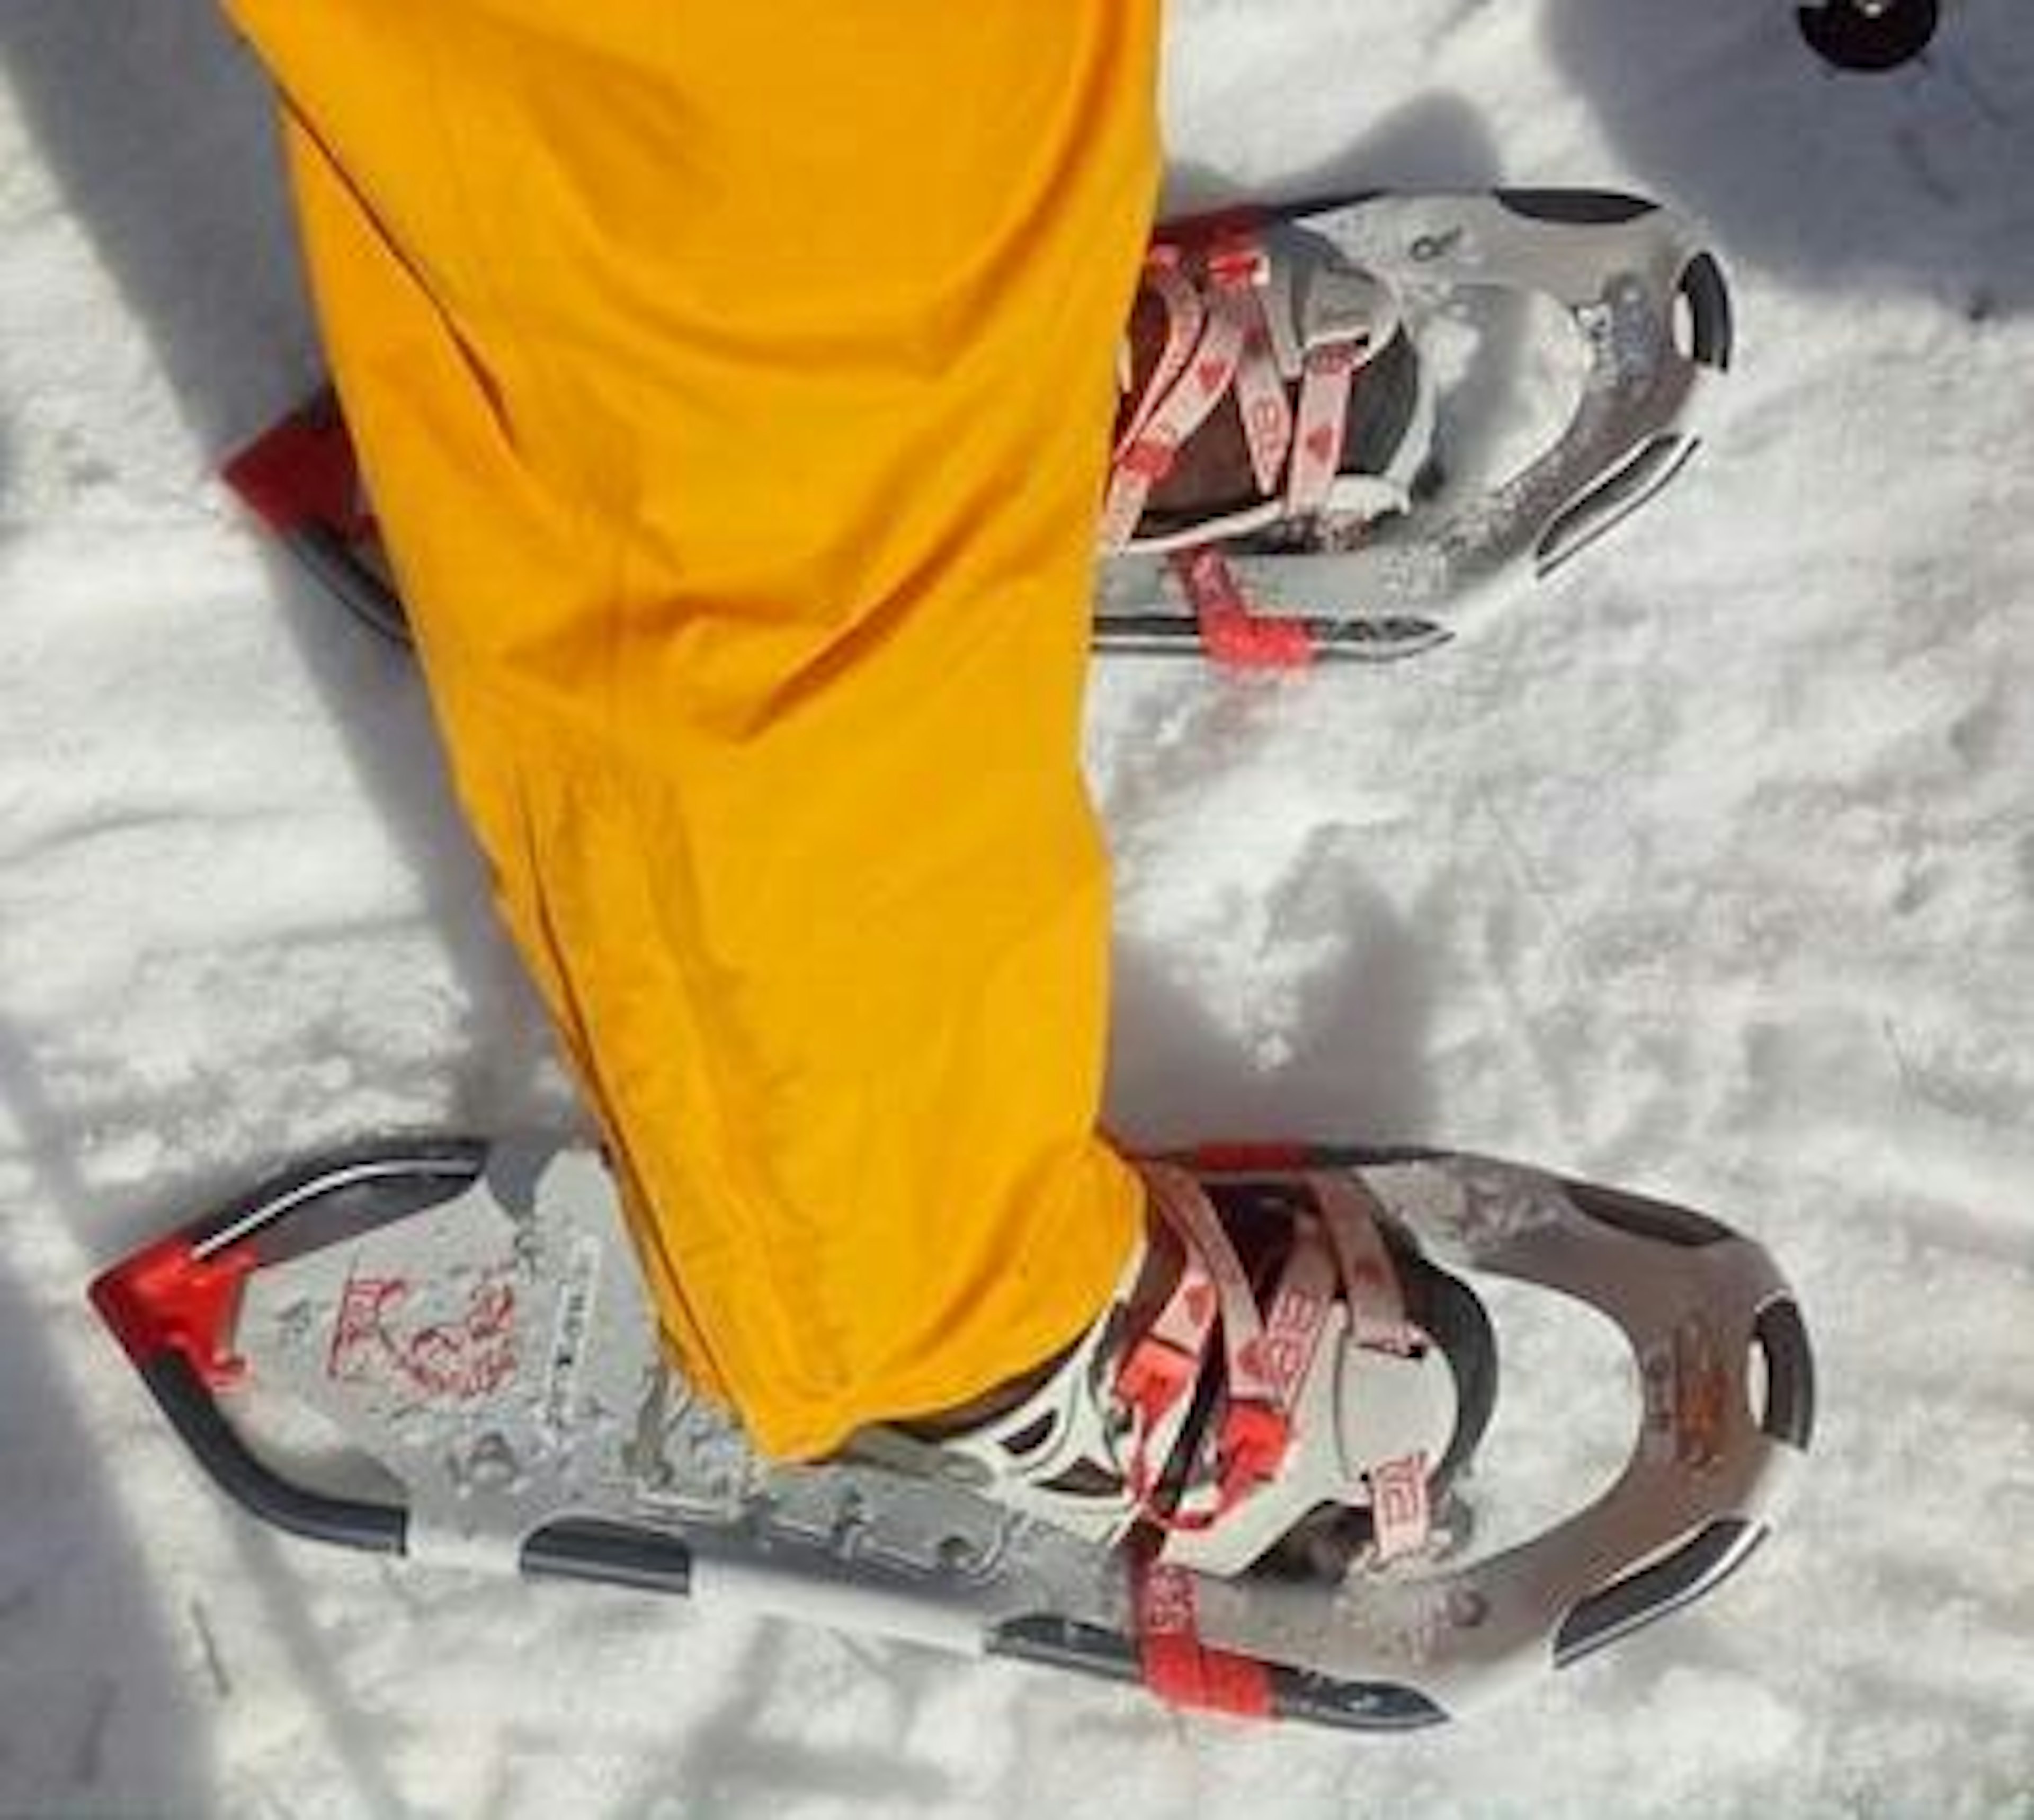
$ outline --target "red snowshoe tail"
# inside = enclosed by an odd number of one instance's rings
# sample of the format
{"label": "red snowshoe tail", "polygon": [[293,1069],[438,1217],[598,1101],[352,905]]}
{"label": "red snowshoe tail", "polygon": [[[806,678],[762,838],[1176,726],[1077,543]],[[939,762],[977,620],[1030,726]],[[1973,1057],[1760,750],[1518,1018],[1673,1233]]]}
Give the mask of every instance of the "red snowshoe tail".
{"label": "red snowshoe tail", "polygon": [[244,1282],[257,1262],[250,1246],[228,1246],[208,1255],[180,1233],[151,1245],[99,1275],[89,1287],[91,1302],[137,1365],[143,1368],[171,1353],[180,1356],[208,1390],[224,1389],[241,1381],[246,1364],[234,1349],[232,1332]]}
{"label": "red snowshoe tail", "polygon": [[371,529],[371,516],[364,508],[354,449],[335,394],[327,388],[229,458],[220,472],[227,483],[274,531],[286,534],[309,523],[322,524],[352,537]]}
{"label": "red snowshoe tail", "polygon": [[232,456],[222,468],[222,477],[349,611],[384,638],[407,645],[409,636],[403,608],[389,576],[373,513],[367,502],[351,437],[335,394],[326,388]]}

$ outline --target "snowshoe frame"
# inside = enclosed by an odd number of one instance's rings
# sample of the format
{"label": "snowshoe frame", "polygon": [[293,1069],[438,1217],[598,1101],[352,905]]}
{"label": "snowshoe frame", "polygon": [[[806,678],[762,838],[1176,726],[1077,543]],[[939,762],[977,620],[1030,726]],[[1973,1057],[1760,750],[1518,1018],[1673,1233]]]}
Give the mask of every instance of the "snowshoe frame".
{"label": "snowshoe frame", "polygon": [[[1795,1300],[1758,1245],[1689,1210],[1481,1159],[1416,1152],[1280,1150],[1277,1167],[1356,1167],[1435,1261],[1537,1283],[1589,1301],[1623,1330],[1643,1385],[1644,1420],[1619,1480],[1577,1516],[1499,1555],[1409,1578],[1358,1575],[1345,1590],[1177,1574],[1154,1597],[1134,1551],[1100,1551],[941,1484],[853,1464],[816,1469],[766,1464],[666,1365],[604,1171],[594,1153],[542,1143],[430,1139],[355,1151],[294,1170],[114,1266],[91,1294],[169,1420],[218,1487],[257,1518],[298,1536],[382,1552],[719,1600],[850,1629],[1153,1684],[1176,1703],[1378,1731],[1432,1724],[1547,1667],[1564,1667],[1711,1589],[1750,1555],[1813,1427],[1813,1360]],[[282,1392],[325,1415],[383,1469],[393,1498],[321,1489],[252,1445],[232,1413],[249,1390]],[[1202,1171],[1263,1176],[1274,1163],[1262,1150],[1197,1159]]]}

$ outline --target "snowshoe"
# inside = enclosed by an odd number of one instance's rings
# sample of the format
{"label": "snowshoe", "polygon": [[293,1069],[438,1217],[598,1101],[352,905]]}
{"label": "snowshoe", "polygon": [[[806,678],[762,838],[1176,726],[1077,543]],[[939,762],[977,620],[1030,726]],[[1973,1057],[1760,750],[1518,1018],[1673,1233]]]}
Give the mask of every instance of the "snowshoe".
{"label": "snowshoe", "polygon": [[[1093,637],[1101,654],[1197,654],[1235,666],[1302,666],[1316,658],[1394,659],[1432,647],[1460,630],[1473,600],[1520,574],[1544,576],[1664,486],[1697,446],[1688,418],[1704,384],[1728,367],[1732,321],[1722,268],[1682,220],[1648,201],[1605,192],[1522,191],[1364,197],[1236,211],[1169,225],[1156,238],[1126,334]],[[403,617],[336,403],[325,393],[234,457],[225,478],[361,619],[387,636],[403,637]]]}
{"label": "snowshoe", "polygon": [[[92,1297],[175,1428],[220,1488],[257,1516],[295,1534],[395,1555],[723,1599],[804,1619],[1151,1685],[1177,1705],[1378,1730],[1429,1724],[1541,1669],[1565,1666],[1713,1588],[1751,1554],[1813,1425],[1811,1353],[1794,1298],[1761,1248],[1703,1215],[1510,1165],[1451,1154],[1337,1150],[1210,1153],[1152,1165],[1189,1203],[1218,1210],[1274,1312],[1253,1334],[1222,1289],[1227,1381],[1192,1394],[1202,1443],[1171,1447],[1157,1430],[1026,1435],[1009,1421],[966,1447],[880,1435],[827,1465],[768,1463],[666,1362],[606,1170],[595,1152],[536,1142],[391,1143],[302,1167],[128,1259],[97,1280]],[[1510,1278],[1588,1303],[1619,1328],[1636,1370],[1630,1454],[1610,1488],[1565,1522],[1482,1559],[1465,1552],[1459,1514],[1499,1394],[1498,1358],[1477,1279]],[[1300,1385],[1336,1439],[1319,1485],[1287,1485],[1278,1534],[1248,1537],[1219,1562],[1169,1546],[1252,1471],[1248,1457]],[[1079,1454],[1098,1448],[1111,1469],[1143,1450],[1135,1520],[1092,1529],[981,1494],[985,1452],[1054,1451],[1060,1465],[1030,1474],[1043,1496],[1078,1496]],[[1291,1363],[1295,1324],[1278,1312],[1305,1270],[1384,1287],[1341,1304],[1358,1359],[1319,1379]],[[1339,1201],[1357,1258],[1251,1240]],[[1188,1310],[1177,1297],[1137,1338],[1176,1343],[1165,1318]]]}

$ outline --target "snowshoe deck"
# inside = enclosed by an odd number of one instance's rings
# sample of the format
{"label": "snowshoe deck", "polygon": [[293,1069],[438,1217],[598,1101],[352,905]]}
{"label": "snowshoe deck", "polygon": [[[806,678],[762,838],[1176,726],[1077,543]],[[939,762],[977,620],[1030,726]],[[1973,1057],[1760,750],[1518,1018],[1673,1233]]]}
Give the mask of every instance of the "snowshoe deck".
{"label": "snowshoe deck", "polygon": [[[1769,1504],[1810,1435],[1813,1395],[1810,1351],[1794,1300],[1760,1248],[1698,1214],[1489,1161],[1449,1155],[1315,1151],[1306,1165],[1358,1168],[1391,1218],[1442,1266],[1514,1277],[1584,1297],[1623,1328],[1645,1390],[1639,1434],[1617,1483],[1573,1519],[1487,1560],[1402,1563],[1327,1585],[1282,1575],[1219,1581],[1150,1567],[1135,1550],[1105,1550],[985,1503],[960,1487],[867,1463],[794,1467],[765,1462],[664,1360],[606,1172],[594,1152],[539,1143],[441,1140],[381,1146],[302,1168],[135,1255],[99,1278],[92,1296],[182,1439],[220,1487],[257,1517],[297,1535],[418,1559],[683,1593],[979,1655],[1008,1656],[1154,1686],[1176,1703],[1379,1730],[1433,1723],[1518,1679],[1571,1662],[1713,1587],[1763,1538]],[[344,1442],[306,1452],[302,1409]]]}

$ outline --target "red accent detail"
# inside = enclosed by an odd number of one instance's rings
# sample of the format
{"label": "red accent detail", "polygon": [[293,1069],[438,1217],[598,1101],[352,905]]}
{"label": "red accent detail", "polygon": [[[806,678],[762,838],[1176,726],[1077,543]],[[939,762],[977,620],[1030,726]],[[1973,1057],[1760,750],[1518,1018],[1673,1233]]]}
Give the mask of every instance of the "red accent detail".
{"label": "red accent detail", "polygon": [[400,1280],[353,1276],[344,1284],[327,1355],[325,1375],[328,1379],[340,1380],[367,1377],[370,1364],[389,1344],[381,1331],[385,1318],[405,1297],[407,1285]]}
{"label": "red accent detail", "polygon": [[1274,1476],[1287,1453],[1292,1437],[1291,1424],[1282,1410],[1263,1402],[1238,1402],[1230,1404],[1222,1423],[1217,1456],[1222,1462],[1219,1514],[1232,1507],[1255,1487]]}
{"label": "red accent detail", "polygon": [[1176,254],[1180,250],[1232,240],[1249,234],[1276,219],[1277,212],[1263,204],[1235,204],[1165,223],[1159,231],[1164,237],[1163,244]]}
{"label": "red accent detail", "polygon": [[1289,421],[1283,394],[1277,394],[1259,400],[1252,406],[1250,414],[1250,429],[1254,439],[1275,441],[1283,425]]}
{"label": "red accent detail", "polygon": [[1154,1425],[1192,1385],[1199,1368],[1198,1357],[1148,1333],[1131,1349],[1118,1372],[1116,1390],[1125,1402],[1143,1413],[1148,1424]]}
{"label": "red accent detail", "polygon": [[[1154,1520],[1172,1527],[1171,1520],[1150,1510],[1158,1475],[1148,1454],[1151,1436],[1173,1407],[1192,1393],[1201,1371],[1208,1334],[1208,1298],[1214,1293],[1212,1285],[1186,1286],[1183,1312],[1189,1316],[1190,1334],[1161,1332],[1168,1323],[1165,1315],[1130,1345],[1116,1371],[1115,1394],[1131,1415],[1134,1443],[1125,1477],[1134,1499]],[[1201,1316],[1192,1314],[1197,1301]]]}
{"label": "red accent detail", "polygon": [[1292,1427],[1284,1412],[1261,1402],[1231,1403],[1222,1422],[1216,1450],[1218,1469],[1213,1504],[1191,1510],[1160,1508],[1151,1501],[1155,1480],[1141,1439],[1127,1478],[1131,1490],[1140,1507],[1143,1521],[1163,1533],[1195,1533],[1210,1529],[1254,1491],[1276,1474],[1290,1445]]}
{"label": "red accent detail", "polygon": [[1273,1682],[1268,1665],[1252,1657],[1207,1648],[1199,1639],[1192,1575],[1181,1568],[1153,1560],[1141,1549],[1131,1559],[1132,1593],[1141,1665],[1146,1683],[1161,1699],[1177,1709],[1222,1713],[1233,1717],[1262,1720],[1273,1716]]}
{"label": "red accent detail", "polygon": [[1200,640],[1207,655],[1219,665],[1239,669],[1299,669],[1311,664],[1315,654],[1312,638],[1305,626],[1296,620],[1259,615],[1252,610],[1218,550],[1207,547],[1173,554],[1171,565],[1195,611]]}
{"label": "red accent detail", "polygon": [[1118,460],[1116,465],[1120,471],[1154,484],[1165,478],[1173,465],[1176,455],[1175,445],[1161,437],[1144,437],[1132,443]]}
{"label": "red accent detail", "polygon": [[513,1377],[518,1367],[514,1325],[516,1297],[511,1282],[491,1274],[471,1289],[466,1308],[453,1319],[415,1327],[403,1319],[411,1285],[401,1278],[351,1277],[343,1291],[326,1361],[326,1376],[332,1380],[397,1382],[428,1395],[466,1400],[490,1394]]}
{"label": "red accent detail", "polygon": [[1210,247],[1206,261],[1210,280],[1218,286],[1246,287],[1259,280],[1266,272],[1267,262],[1263,251],[1253,236],[1247,235],[1231,235]]}
{"label": "red accent detail", "polygon": [[1210,358],[1201,361],[1195,367],[1196,382],[1204,394],[1218,394],[1227,384],[1231,374],[1231,367],[1226,361]]}
{"label": "red accent detail", "polygon": [[234,455],[222,468],[222,478],[272,529],[283,533],[309,525],[323,525],[351,541],[372,535],[373,517],[363,507],[358,465],[349,433],[333,396],[327,392],[312,400]]}
{"label": "red accent detail", "polygon": [[1334,452],[1338,432],[1333,425],[1323,424],[1316,427],[1308,436],[1306,446],[1308,454],[1318,461],[1327,462]]}
{"label": "red accent detail", "polygon": [[1373,1521],[1379,1560],[1387,1561],[1423,1548],[1431,1532],[1432,1518],[1425,1456],[1418,1452],[1377,1465],[1370,1470]]}
{"label": "red accent detail", "polygon": [[1288,1409],[1294,1403],[1297,1388],[1315,1353],[1330,1305],[1326,1299],[1289,1282],[1280,1289],[1262,1338],[1263,1371]]}
{"label": "red accent detail", "polygon": [[136,1364],[145,1364],[171,1349],[182,1354],[208,1389],[229,1387],[245,1376],[246,1362],[231,1349],[231,1329],[245,1279],[257,1261],[252,1245],[236,1245],[200,1260],[188,1238],[175,1235],[142,1250],[99,1276],[89,1287],[91,1302]]}
{"label": "red accent detail", "polygon": [[1187,1292],[1185,1309],[1188,1319],[1197,1327],[1205,1324],[1212,1318],[1212,1305],[1217,1298],[1218,1292],[1211,1282],[1203,1282],[1192,1285]]}
{"label": "red accent detail", "polygon": [[467,1308],[457,1319],[432,1325],[413,1334],[403,1352],[403,1368],[412,1383],[439,1394],[467,1399],[487,1394],[514,1376],[518,1365],[514,1339],[515,1296],[512,1285],[505,1282],[488,1282],[474,1289]]}
{"label": "red accent detail", "polygon": [[1292,1141],[1238,1141],[1212,1143],[1199,1146],[1188,1154],[1189,1165],[1199,1172],[1239,1173],[1258,1171],[1279,1172],[1303,1169],[1311,1165],[1313,1154],[1307,1145]]}

